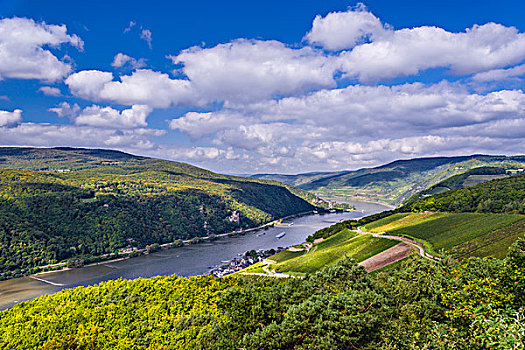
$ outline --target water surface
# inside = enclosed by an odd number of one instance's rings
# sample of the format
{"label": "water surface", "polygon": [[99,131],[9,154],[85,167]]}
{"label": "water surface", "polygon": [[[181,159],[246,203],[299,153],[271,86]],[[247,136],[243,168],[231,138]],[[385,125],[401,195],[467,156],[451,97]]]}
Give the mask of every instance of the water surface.
{"label": "water surface", "polygon": [[[268,249],[295,245],[305,241],[306,237],[319,229],[329,226],[342,220],[361,217],[388,209],[378,204],[361,202],[353,203],[357,208],[356,212],[335,213],[320,215],[312,215],[286,220],[280,225],[268,229],[231,237],[225,237],[213,242],[186,246],[163,251],[115,262],[109,262],[77,269],[39,274],[38,278],[50,282],[48,283],[28,277],[24,277],[0,282],[0,309],[8,308],[21,301],[28,300],[44,294],[50,294],[66,288],[93,285],[104,281],[121,278],[127,279],[144,278],[176,274],[180,276],[191,276],[209,273],[212,267],[228,261],[249,250]],[[285,231],[285,236],[279,239],[275,237]]]}

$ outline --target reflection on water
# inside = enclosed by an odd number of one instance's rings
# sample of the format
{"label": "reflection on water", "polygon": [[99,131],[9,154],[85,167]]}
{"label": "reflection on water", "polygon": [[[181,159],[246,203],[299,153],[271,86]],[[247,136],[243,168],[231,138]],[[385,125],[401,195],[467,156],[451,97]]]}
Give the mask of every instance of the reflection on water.
{"label": "reflection on water", "polygon": [[[28,300],[43,294],[53,293],[65,288],[92,285],[108,280],[121,278],[130,279],[142,277],[146,278],[161,275],[169,275],[190,276],[208,273],[213,266],[220,265],[223,261],[230,260],[248,250],[268,249],[295,245],[305,241],[307,236],[319,229],[326,227],[343,220],[364,216],[385,210],[385,207],[376,203],[358,203],[356,212],[337,213],[321,215],[311,215],[288,220],[279,226],[241,236],[223,238],[213,242],[187,246],[157,252],[149,255],[113,262],[103,262],[95,266],[90,266],[73,270],[54,272],[38,275],[40,279],[53,283],[54,285],[26,277],[4,281],[0,282],[0,309],[10,308],[16,303],[24,300]],[[280,240],[275,236],[282,232],[286,233]],[[287,226],[291,222],[295,223],[291,226]]]}

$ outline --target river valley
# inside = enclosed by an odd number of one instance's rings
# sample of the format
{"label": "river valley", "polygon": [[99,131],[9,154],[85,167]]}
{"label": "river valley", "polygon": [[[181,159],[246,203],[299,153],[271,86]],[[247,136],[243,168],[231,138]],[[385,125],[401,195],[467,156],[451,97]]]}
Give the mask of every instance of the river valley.
{"label": "river valley", "polygon": [[[0,282],[0,310],[9,308],[19,302],[32,299],[41,295],[54,293],[62,289],[93,285],[108,280],[122,278],[126,279],[145,278],[176,274],[180,276],[191,276],[209,273],[212,267],[219,265],[234,258],[248,250],[270,249],[295,245],[304,241],[307,236],[320,229],[329,226],[342,220],[357,218],[390,209],[379,204],[362,202],[353,202],[357,211],[350,212],[310,215],[283,221],[283,223],[267,230],[262,230],[232,237],[225,237],[215,241],[165,250],[143,256],[112,262],[103,262],[99,264],[77,269],[45,273],[34,276],[29,276]],[[283,237],[277,239],[278,234]]]}

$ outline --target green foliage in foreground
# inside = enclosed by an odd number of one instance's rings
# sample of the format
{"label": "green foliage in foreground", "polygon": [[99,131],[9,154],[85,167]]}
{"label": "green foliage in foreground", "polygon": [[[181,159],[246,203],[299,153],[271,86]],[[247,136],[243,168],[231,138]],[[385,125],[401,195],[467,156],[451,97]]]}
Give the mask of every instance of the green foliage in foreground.
{"label": "green foliage in foreground", "polygon": [[525,345],[525,326],[523,322],[525,302],[525,240],[519,240],[511,248],[505,260],[471,258],[459,264],[447,260],[437,263],[413,257],[386,273],[368,274],[351,259],[345,259],[303,279],[277,279],[247,276],[218,279],[207,277],[190,278],[164,277],[126,281],[112,281],[92,287],[66,290],[50,296],[43,296],[0,313],[0,348],[6,349],[293,349],[522,349]]}
{"label": "green foliage in foreground", "polygon": [[116,252],[127,246],[144,248],[148,245],[174,242],[256,226],[274,219],[311,210],[313,206],[289,191],[302,195],[304,191],[274,182],[220,175],[182,163],[139,157],[115,151],[72,149],[18,149],[0,148],[0,167],[26,167],[34,170],[0,169],[0,278],[30,273],[34,267],[72,259],[89,261],[95,257]]}

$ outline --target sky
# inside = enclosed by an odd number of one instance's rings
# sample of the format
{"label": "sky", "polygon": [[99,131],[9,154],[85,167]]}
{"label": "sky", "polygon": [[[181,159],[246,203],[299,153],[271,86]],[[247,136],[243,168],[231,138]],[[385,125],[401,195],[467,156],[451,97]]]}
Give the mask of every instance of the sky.
{"label": "sky", "polygon": [[0,146],[64,146],[115,149],[135,154],[186,162],[218,172],[239,174],[329,171],[375,166],[398,159],[475,154],[524,154],[525,142],[525,0],[504,0],[348,1],[276,0],[256,1],[81,1],[0,0]]}

